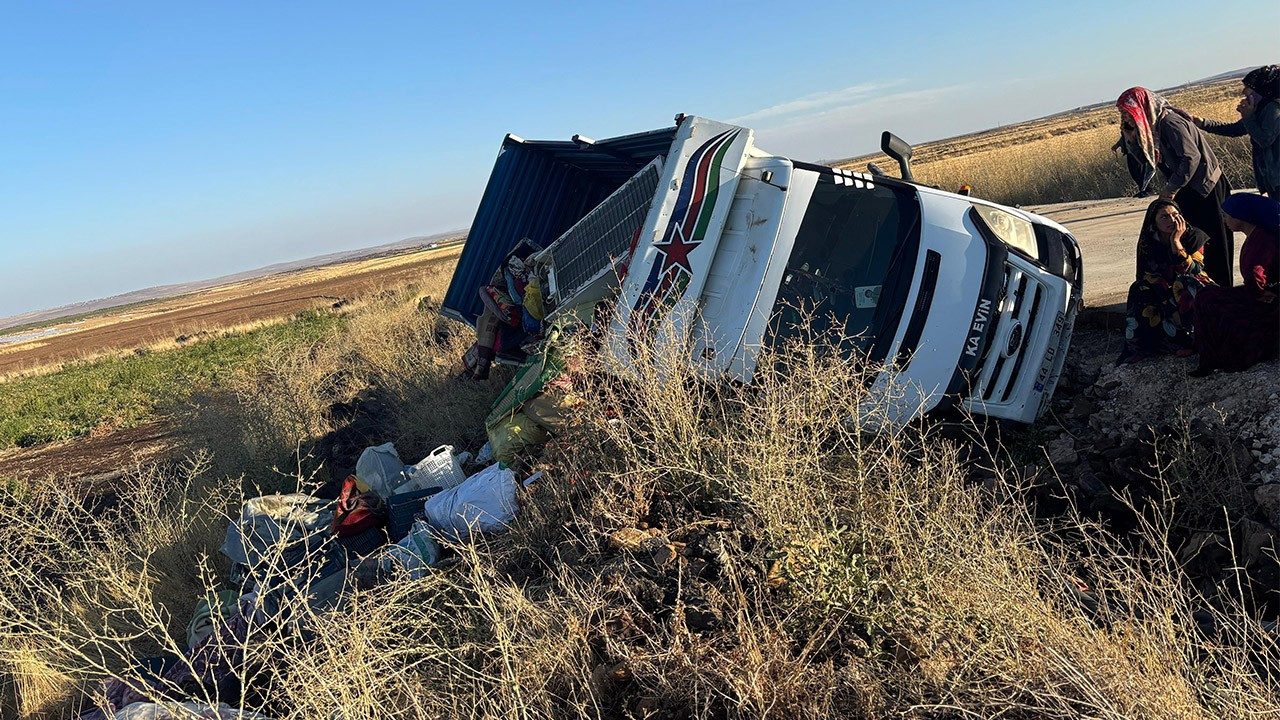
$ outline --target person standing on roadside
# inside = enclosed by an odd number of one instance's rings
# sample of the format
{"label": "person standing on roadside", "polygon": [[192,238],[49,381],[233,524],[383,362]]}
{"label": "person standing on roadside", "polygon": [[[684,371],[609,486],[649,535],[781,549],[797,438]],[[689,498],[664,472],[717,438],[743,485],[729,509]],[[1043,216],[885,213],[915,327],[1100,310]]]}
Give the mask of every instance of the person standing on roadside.
{"label": "person standing on roadside", "polygon": [[1166,180],[1159,198],[1176,201],[1188,224],[1203,231],[1208,237],[1204,252],[1206,273],[1220,286],[1229,287],[1233,282],[1234,236],[1225,224],[1221,210],[1222,201],[1230,194],[1230,187],[1204,134],[1189,120],[1171,109],[1164,98],[1141,87],[1133,87],[1121,94],[1116,103],[1121,115],[1121,131],[1126,142],[1142,152],[1147,160],[1160,169]]}
{"label": "person standing on roadside", "polygon": [[1243,78],[1243,96],[1237,108],[1241,118],[1234,122],[1222,122],[1194,116],[1181,110],[1176,111],[1189,119],[1198,127],[1211,134],[1230,137],[1240,137],[1247,134],[1250,138],[1255,185],[1260,193],[1274,199],[1280,199],[1280,98],[1280,65],[1268,65],[1250,71]]}

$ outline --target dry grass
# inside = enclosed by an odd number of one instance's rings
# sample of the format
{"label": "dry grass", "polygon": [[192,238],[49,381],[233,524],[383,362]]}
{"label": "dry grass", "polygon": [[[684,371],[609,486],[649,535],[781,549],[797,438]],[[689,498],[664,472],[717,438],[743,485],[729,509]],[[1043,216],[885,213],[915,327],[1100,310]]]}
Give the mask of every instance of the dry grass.
{"label": "dry grass", "polygon": [[452,266],[427,269],[410,287],[383,291],[355,301],[348,307],[342,331],[313,344],[282,344],[267,351],[233,382],[231,394],[202,396],[185,420],[221,460],[218,465],[227,470],[239,468],[257,481],[285,475],[313,476],[323,458],[313,457],[314,440],[341,427],[331,414],[336,404],[349,402],[364,389],[376,390],[378,422],[386,434],[368,438],[370,445],[393,440],[404,458],[424,456],[440,444],[470,446],[483,435],[483,419],[493,398],[511,374],[499,367],[489,382],[457,383],[461,356],[474,340],[474,334],[462,325],[441,318],[433,297],[441,297],[451,275]]}
{"label": "dry grass", "polygon": [[[959,138],[923,144],[916,148],[912,167],[918,180],[950,191],[968,183],[976,196],[1007,204],[1023,205],[1118,197],[1132,194],[1137,190],[1127,172],[1124,159],[1109,150],[1119,136],[1119,118],[1113,107],[1078,113],[1071,113]],[[1170,102],[1194,114],[1220,120],[1239,118],[1234,108],[1239,99],[1239,82],[1235,80],[1169,95]],[[1254,185],[1248,139],[1207,136],[1233,187],[1242,188]],[[868,161],[896,176],[898,167],[885,156],[879,154],[836,162],[837,166],[863,171]]]}
{"label": "dry grass", "polygon": [[[753,386],[711,383],[690,376],[677,350],[641,361],[625,377],[585,374],[575,378],[587,404],[541,456],[524,461],[547,476],[521,495],[522,510],[510,532],[451,545],[449,561],[421,580],[394,577],[350,592],[340,610],[317,609],[295,594],[278,617],[232,648],[237,691],[161,686],[153,696],[223,701],[283,720],[437,718],[1268,718],[1280,715],[1280,649],[1241,591],[1201,595],[1169,545],[1170,529],[1222,499],[1186,493],[1188,478],[1210,466],[1188,446],[1169,444],[1155,478],[1169,489],[1160,505],[1135,507],[1139,530],[1122,538],[1073,512],[1048,520],[1035,518],[1023,500],[1029,479],[1005,470],[985,485],[971,483],[956,444],[924,423],[888,435],[864,432],[881,409],[858,371],[837,357],[826,338],[812,338],[764,357]],[[139,659],[180,648],[194,602],[226,576],[215,554],[228,520],[246,492],[314,487],[316,437],[341,429],[332,408],[371,388],[406,460],[446,442],[475,448],[481,421],[504,379],[463,384],[452,377],[470,332],[438,317],[424,296],[439,297],[449,272],[443,267],[408,290],[379,293],[353,305],[344,327],[314,343],[274,347],[228,394],[200,399],[183,420],[210,449],[183,469],[138,469],[115,503],[87,502],[67,484],[10,485],[0,495],[8,521],[0,529],[0,680],[5,718],[65,717],[79,702],[95,703],[101,678],[115,676],[140,689]]]}
{"label": "dry grass", "polygon": [[[336,613],[315,609],[299,599],[235,650],[245,655],[236,672],[245,692],[215,698],[280,718],[796,718],[844,717],[1263,718],[1279,713],[1280,648],[1238,601],[1207,602],[1192,586],[1164,541],[1173,507],[1144,508],[1141,534],[1122,540],[1074,514],[1047,524],[1032,517],[1020,498],[1024,479],[1004,473],[987,490],[969,483],[954,446],[923,425],[898,434],[870,435],[859,425],[879,408],[860,377],[819,339],[765,358],[753,387],[701,383],[668,357],[641,362],[628,381],[598,375],[578,377],[589,404],[536,463],[548,478],[522,496],[523,509],[511,532],[451,546],[452,560],[422,580],[397,579],[354,592]],[[86,505],[66,486],[7,491],[0,499],[10,517],[0,544],[8,571],[0,580],[0,660],[5,666],[7,717],[54,716],[108,674],[141,685],[135,659],[179,648],[187,614],[223,569],[210,559],[242,484],[200,462],[169,478],[140,472],[113,509]],[[404,296],[377,298],[358,310],[346,333],[306,352],[284,348],[254,394],[240,395],[240,403],[292,428],[269,440],[281,451],[324,426],[322,406],[343,385],[316,381],[359,370],[382,384],[404,434],[424,449],[461,431],[451,423],[477,423],[488,403],[483,391],[453,383],[446,369],[466,341]],[[1203,634],[1192,615],[1212,617],[1216,632]],[[1075,577],[1087,579],[1092,595],[1074,593]],[[295,404],[267,413],[291,393]],[[191,690],[160,689],[174,700]]]}

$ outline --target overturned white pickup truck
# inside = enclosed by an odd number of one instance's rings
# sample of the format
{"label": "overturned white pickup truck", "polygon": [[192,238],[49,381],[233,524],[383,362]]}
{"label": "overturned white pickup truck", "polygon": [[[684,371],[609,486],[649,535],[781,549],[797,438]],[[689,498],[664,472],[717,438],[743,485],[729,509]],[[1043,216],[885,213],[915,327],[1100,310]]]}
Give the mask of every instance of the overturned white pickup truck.
{"label": "overturned white pickup truck", "polygon": [[769,154],[754,146],[751,129],[680,115],[674,128],[596,141],[575,135],[570,141],[532,141],[506,136],[443,305],[444,314],[475,325],[484,307],[475,293],[519,243],[543,249],[525,257],[542,272],[548,316],[609,298],[617,301],[605,348],[624,361],[637,334],[693,342],[692,361],[707,372],[750,381],[760,347],[795,330],[795,307],[809,308],[815,323],[853,339],[850,354],[887,368],[875,384],[907,389],[894,403],[899,423],[921,413],[956,407],[984,415],[1028,423],[1043,413],[1058,380],[1082,293],[1081,254],[1076,240],[1059,224],[1031,213],[917,184],[909,171],[910,147],[885,132],[884,149],[900,163],[905,180],[826,167]]}

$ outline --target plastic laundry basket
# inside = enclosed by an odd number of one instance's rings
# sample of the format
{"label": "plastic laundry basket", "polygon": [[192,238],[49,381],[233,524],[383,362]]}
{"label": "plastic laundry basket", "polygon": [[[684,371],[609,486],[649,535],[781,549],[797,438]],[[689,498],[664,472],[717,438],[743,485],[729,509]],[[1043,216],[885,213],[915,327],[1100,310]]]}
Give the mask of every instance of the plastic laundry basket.
{"label": "plastic laundry basket", "polygon": [[466,477],[457,458],[453,453],[453,446],[443,444],[415,465],[406,467],[405,472],[410,480],[401,487],[401,491],[417,490],[435,487],[445,489],[453,487],[461,483]]}

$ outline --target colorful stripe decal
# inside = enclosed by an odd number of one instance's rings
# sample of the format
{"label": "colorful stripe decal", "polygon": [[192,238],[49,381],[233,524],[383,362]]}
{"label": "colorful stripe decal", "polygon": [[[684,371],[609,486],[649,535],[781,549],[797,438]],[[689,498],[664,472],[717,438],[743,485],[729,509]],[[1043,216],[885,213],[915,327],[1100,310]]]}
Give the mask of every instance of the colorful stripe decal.
{"label": "colorful stripe decal", "polygon": [[675,305],[687,289],[692,279],[693,267],[688,255],[703,242],[715,208],[720,182],[720,172],[724,158],[740,131],[734,128],[709,139],[690,156],[682,181],[679,195],[661,240],[653,244],[662,254],[661,260],[655,259],[649,275],[632,311],[629,327],[633,336]]}

